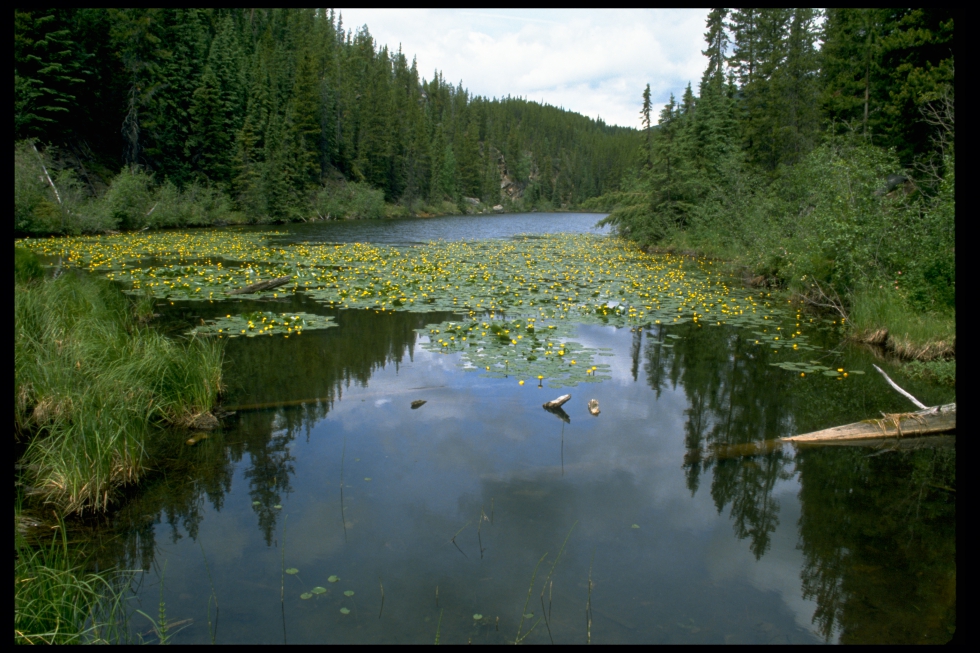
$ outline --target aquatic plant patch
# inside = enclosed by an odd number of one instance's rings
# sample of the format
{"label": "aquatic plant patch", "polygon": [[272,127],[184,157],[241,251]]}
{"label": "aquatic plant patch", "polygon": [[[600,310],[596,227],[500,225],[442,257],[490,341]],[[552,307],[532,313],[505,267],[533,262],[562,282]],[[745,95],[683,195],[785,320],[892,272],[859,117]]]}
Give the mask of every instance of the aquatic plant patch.
{"label": "aquatic plant patch", "polygon": [[424,349],[445,354],[459,353],[464,370],[479,371],[482,376],[493,378],[514,378],[521,382],[547,383],[552,388],[574,386],[582,382],[597,382],[608,378],[609,364],[595,364],[594,357],[602,354],[598,350],[587,348],[570,339],[574,329],[573,325],[567,322],[550,323],[532,318],[493,321],[471,320],[445,322],[416,330],[425,338],[422,345]]}
{"label": "aquatic plant patch", "polygon": [[[466,242],[437,242],[408,247],[365,244],[274,244],[275,232],[244,232],[227,230],[120,234],[111,236],[21,240],[21,244],[33,251],[106,276],[135,292],[172,300],[204,301],[275,298],[298,292],[330,308],[423,312],[450,311],[466,317],[466,343],[445,333],[449,323],[429,326],[422,335],[436,335],[425,347],[447,353],[462,352],[463,366],[489,374],[548,379],[549,384],[572,384],[606,378],[592,359],[604,353],[587,351],[570,339],[569,324],[580,323],[636,328],[695,324],[699,326],[729,325],[750,329],[753,344],[777,351],[814,351],[802,329],[812,324],[766,293],[744,289],[710,260],[647,254],[619,238],[593,235],[552,235]],[[272,313],[227,316],[194,328],[196,334],[224,337],[295,333],[335,325],[329,318],[303,314],[300,323]],[[540,326],[528,333],[529,325],[544,325],[560,332],[565,353],[559,356],[546,342]],[[471,333],[487,331],[482,322],[515,331],[521,338],[504,338],[495,332],[471,340]],[[254,284],[287,277],[288,283],[264,290]]]}
{"label": "aquatic plant patch", "polygon": [[333,318],[305,313],[250,312],[238,315],[229,314],[224,317],[211,320],[193,329],[191,333],[195,335],[206,335],[231,338],[240,336],[251,337],[263,335],[300,335],[304,330],[323,329],[337,326]]}

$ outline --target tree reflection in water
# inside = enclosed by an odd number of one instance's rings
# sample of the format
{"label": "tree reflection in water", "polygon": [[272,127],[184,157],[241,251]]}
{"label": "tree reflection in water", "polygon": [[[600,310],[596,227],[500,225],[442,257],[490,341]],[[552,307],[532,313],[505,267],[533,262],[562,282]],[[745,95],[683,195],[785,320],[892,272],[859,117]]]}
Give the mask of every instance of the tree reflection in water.
{"label": "tree reflection in water", "polygon": [[799,475],[799,548],[803,550],[802,595],[818,604],[812,621],[827,641],[837,636],[842,643],[903,642],[947,642],[955,629],[955,452],[948,439],[927,440],[924,449],[911,451],[878,451],[861,447],[829,447],[805,449],[794,454],[786,448],[775,448],[771,453],[721,459],[712,454],[718,450],[863,419],[881,410],[898,411],[909,408],[882,383],[849,384],[825,377],[802,379],[773,373],[768,350],[749,344],[736,330],[690,326],[670,330],[683,338],[667,340],[661,330],[655,330],[646,350],[648,383],[659,394],[664,384],[681,385],[690,403],[686,413],[684,470],[691,495],[697,493],[702,475],[711,471],[711,495],[720,514],[728,505],[736,537],[747,540],[757,560],[766,553],[778,524],[779,503],[772,495],[777,482]]}

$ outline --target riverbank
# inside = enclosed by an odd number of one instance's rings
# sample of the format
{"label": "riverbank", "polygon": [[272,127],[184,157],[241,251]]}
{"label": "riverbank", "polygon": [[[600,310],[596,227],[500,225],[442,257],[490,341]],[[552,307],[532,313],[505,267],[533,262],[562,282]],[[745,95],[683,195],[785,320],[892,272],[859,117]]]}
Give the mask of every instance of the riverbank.
{"label": "riverbank", "polygon": [[222,344],[199,338],[179,343],[146,326],[154,308],[148,298],[133,303],[111,283],[68,272],[55,279],[42,278],[38,262],[31,253],[15,248],[15,434],[15,446],[19,452],[20,485],[27,497],[53,507],[62,514],[106,511],[120,487],[137,482],[148,468],[151,440],[160,428],[202,425],[215,405],[221,386]]}

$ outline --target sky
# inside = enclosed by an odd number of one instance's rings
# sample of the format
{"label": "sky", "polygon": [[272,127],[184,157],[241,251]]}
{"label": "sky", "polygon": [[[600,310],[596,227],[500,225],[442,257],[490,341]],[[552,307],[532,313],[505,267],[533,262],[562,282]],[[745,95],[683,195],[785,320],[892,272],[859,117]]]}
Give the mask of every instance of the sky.
{"label": "sky", "polygon": [[396,52],[400,45],[409,60],[416,56],[420,75],[430,80],[438,68],[447,82],[463,84],[471,93],[488,97],[518,96],[571,110],[610,124],[640,128],[641,95],[646,84],[650,83],[655,118],[672,93],[679,98],[689,81],[696,89],[706,63],[703,34],[708,10],[514,10],[340,9],[345,29],[356,29],[366,24],[376,43]]}

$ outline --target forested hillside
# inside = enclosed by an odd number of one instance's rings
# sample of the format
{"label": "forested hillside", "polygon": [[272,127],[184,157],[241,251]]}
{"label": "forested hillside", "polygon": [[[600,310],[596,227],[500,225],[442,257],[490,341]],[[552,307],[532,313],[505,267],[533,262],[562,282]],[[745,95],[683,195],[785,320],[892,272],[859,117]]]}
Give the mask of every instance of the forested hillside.
{"label": "forested hillside", "polygon": [[680,99],[673,97],[657,118],[651,115],[649,86],[644,94],[641,170],[625,178],[622,190],[585,203],[596,208],[615,209],[608,219],[621,233],[646,245],[692,249],[742,261],[757,283],[787,286],[820,305],[873,326],[893,321],[884,314],[907,314],[906,310],[950,312],[955,303],[954,94],[953,21],[948,9],[828,9],[822,21],[818,10],[804,9],[712,9],[705,34],[707,64],[696,95],[690,84]]}
{"label": "forested hillside", "polygon": [[[636,131],[607,125],[571,112],[517,98],[489,99],[473,95],[435,71],[427,80],[408,54],[377,46],[366,27],[346,31],[339,16],[319,10],[52,9],[15,10],[15,161],[22,178],[17,181],[17,230],[35,232],[209,223],[231,220],[255,222],[334,217],[378,217],[384,213],[381,198],[410,212],[472,206],[465,197],[516,208],[568,206],[615,189],[636,156]],[[86,199],[106,193],[107,208],[82,207]],[[45,162],[52,183],[38,183]]]}

